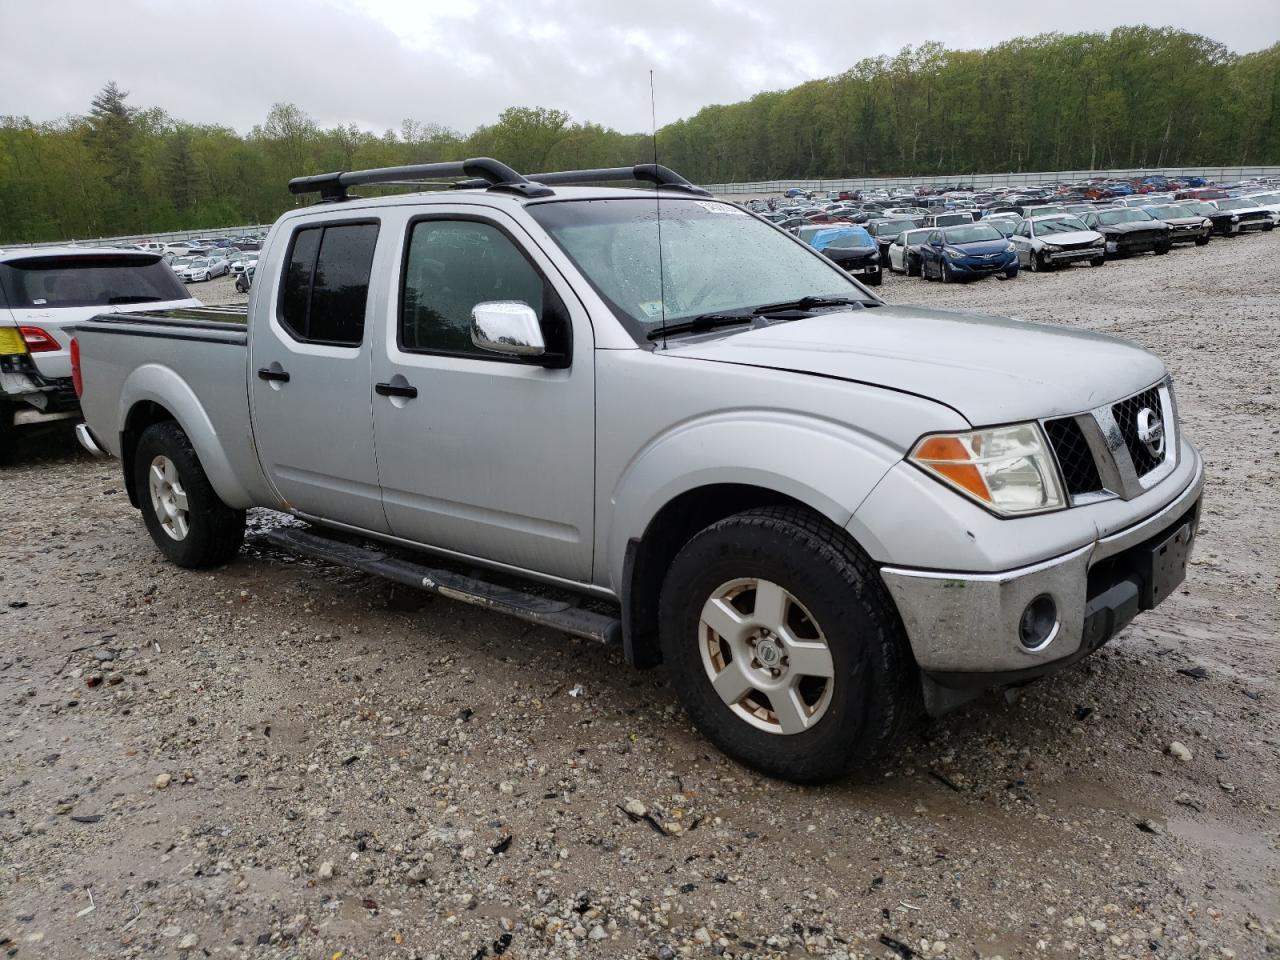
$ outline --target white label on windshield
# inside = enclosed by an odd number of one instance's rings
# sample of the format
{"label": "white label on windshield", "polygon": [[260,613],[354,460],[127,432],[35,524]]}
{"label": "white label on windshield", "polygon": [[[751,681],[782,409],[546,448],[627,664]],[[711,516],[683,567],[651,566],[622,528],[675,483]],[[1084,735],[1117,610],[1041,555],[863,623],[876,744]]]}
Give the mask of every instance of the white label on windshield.
{"label": "white label on windshield", "polygon": [[663,313],[663,305],[661,301],[649,301],[638,304],[639,308],[647,317],[651,318],[660,317]]}
{"label": "white label on windshield", "polygon": [[748,214],[743,210],[729,204],[704,201],[693,201],[699,206],[708,212],[732,215],[738,215],[747,216]]}

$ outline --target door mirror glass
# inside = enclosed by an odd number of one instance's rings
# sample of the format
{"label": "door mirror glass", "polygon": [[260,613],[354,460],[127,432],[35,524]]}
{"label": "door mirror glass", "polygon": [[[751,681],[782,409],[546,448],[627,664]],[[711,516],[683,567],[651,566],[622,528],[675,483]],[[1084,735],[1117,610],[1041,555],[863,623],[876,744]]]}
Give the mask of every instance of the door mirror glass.
{"label": "door mirror glass", "polygon": [[546,347],[537,315],[529,305],[520,301],[486,301],[474,305],[471,311],[471,338],[474,345],[483,350],[519,357],[537,357],[545,354]]}

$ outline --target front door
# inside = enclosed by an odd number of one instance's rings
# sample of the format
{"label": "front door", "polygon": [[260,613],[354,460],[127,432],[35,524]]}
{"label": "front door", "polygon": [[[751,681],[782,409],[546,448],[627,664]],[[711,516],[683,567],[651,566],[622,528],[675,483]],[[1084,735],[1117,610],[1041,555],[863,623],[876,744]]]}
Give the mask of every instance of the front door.
{"label": "front door", "polygon": [[[472,557],[578,581],[587,581],[591,574],[594,482],[594,366],[592,330],[584,309],[557,271],[515,221],[498,211],[460,205],[408,221],[399,270],[400,288],[379,321],[381,339],[373,358],[373,381],[383,385],[373,399],[378,464],[385,512],[393,535]],[[540,318],[549,347],[562,357],[550,365],[483,351],[473,345],[470,332],[472,306],[485,301],[520,301],[532,307]]]}
{"label": "front door", "polygon": [[286,505],[303,513],[379,532],[387,531],[375,461],[370,379],[371,325],[365,321],[379,298],[370,294],[370,281],[379,231],[378,221],[305,222],[293,231],[279,271],[278,289],[261,289],[256,296],[249,372],[254,434],[260,461],[267,476]]}

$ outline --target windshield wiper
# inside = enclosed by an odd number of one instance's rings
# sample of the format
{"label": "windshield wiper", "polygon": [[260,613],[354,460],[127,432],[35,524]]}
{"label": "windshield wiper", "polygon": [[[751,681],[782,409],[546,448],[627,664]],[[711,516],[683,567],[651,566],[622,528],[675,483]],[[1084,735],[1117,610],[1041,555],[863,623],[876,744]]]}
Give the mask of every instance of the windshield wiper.
{"label": "windshield wiper", "polygon": [[647,337],[650,341],[676,334],[705,331],[723,326],[754,323],[757,312],[720,312],[703,314],[675,323],[665,325],[648,332]]}
{"label": "windshield wiper", "polygon": [[763,305],[754,309],[754,315],[761,316],[779,312],[798,311],[802,312],[827,307],[850,306],[855,305],[865,308],[879,305],[878,301],[841,297],[827,297],[807,296],[798,299]]}

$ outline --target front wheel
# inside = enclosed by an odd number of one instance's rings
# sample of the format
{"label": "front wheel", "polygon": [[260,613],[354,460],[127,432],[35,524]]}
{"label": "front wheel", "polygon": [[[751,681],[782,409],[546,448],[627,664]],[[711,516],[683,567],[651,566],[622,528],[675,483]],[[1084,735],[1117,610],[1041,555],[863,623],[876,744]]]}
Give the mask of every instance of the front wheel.
{"label": "front wheel", "polygon": [[139,440],[134,457],[134,480],[146,527],[156,545],[169,560],[181,567],[200,568],[215,566],[230,560],[239,550],[245,530],[246,511],[232,509],[224,504],[213,489],[186,434],[176,422],[166,421],[149,426]]}
{"label": "front wheel", "polygon": [[1205,236],[1198,237],[1194,240],[1196,246],[1203,246],[1207,245],[1210,241],[1210,235],[1203,235]]}
{"label": "front wheel", "polygon": [[724,752],[768,774],[800,783],[834,780],[867,766],[885,753],[918,711],[919,683],[895,607],[870,561],[844,533],[808,511],[794,508],[764,508],[734,515],[702,531],[679,552],[668,573],[660,597],[661,647],[677,694],[696,727]]}
{"label": "front wheel", "polygon": [[945,259],[941,263],[941,267],[940,278],[942,283],[947,284],[954,282],[955,278],[950,269]]}
{"label": "front wheel", "polygon": [[1006,270],[1004,273],[1005,278],[1009,280],[1014,279],[1018,276],[1019,270],[1017,265]]}
{"label": "front wheel", "polygon": [[905,265],[905,271],[908,277],[920,276],[922,271],[920,262],[907,255],[904,261]]}
{"label": "front wheel", "polygon": [[864,275],[861,279],[864,284],[870,286],[881,286],[883,274],[880,272],[875,272],[877,273]]}
{"label": "front wheel", "polygon": [[1172,244],[1163,244],[1156,247],[1154,250],[1155,255],[1159,256],[1167,254],[1171,251]]}
{"label": "front wheel", "polygon": [[1090,259],[1089,263],[1090,267],[1101,267],[1105,265],[1106,261],[1105,256],[1098,256]]}

